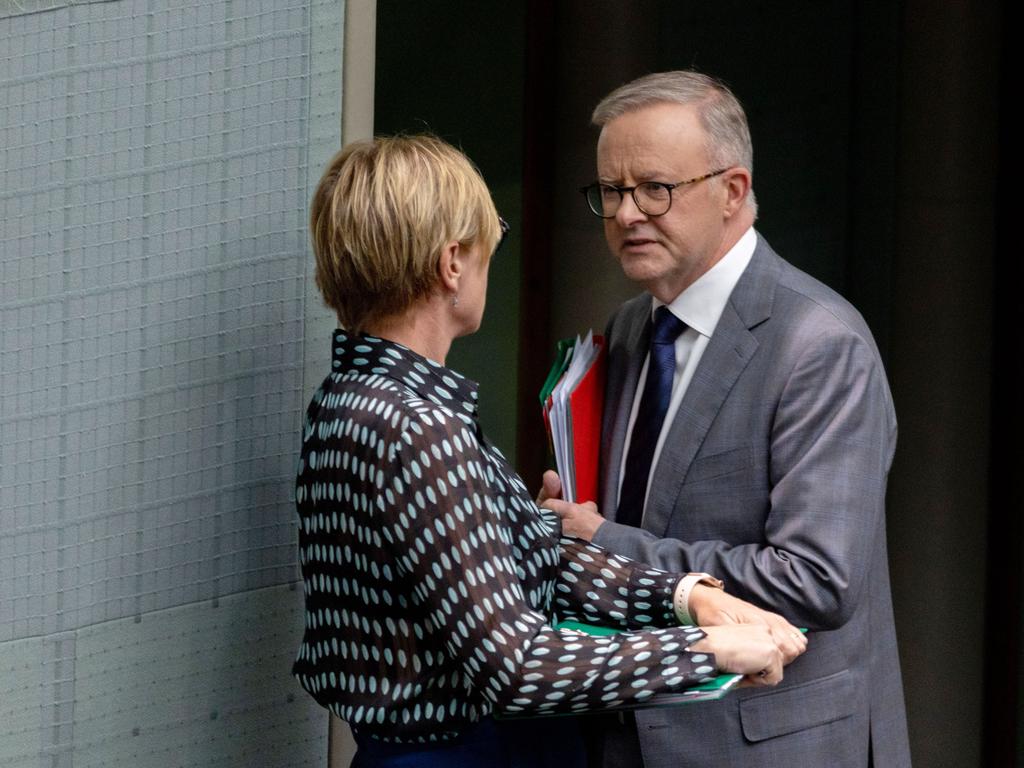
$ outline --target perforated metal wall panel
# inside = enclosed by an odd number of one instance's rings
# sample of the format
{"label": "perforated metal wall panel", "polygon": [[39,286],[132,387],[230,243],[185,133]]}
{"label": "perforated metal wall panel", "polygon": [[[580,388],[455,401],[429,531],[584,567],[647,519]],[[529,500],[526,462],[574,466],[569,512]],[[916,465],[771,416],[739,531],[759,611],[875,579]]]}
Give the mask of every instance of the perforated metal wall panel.
{"label": "perforated metal wall panel", "polygon": [[306,369],[326,371],[331,320],[314,304],[306,222],[309,195],[323,165],[340,144],[342,3],[335,0],[126,0],[64,3],[0,0],[0,766],[312,765],[324,761],[327,719],[291,681],[288,672],[301,627],[292,491],[301,410],[317,382],[306,381]]}

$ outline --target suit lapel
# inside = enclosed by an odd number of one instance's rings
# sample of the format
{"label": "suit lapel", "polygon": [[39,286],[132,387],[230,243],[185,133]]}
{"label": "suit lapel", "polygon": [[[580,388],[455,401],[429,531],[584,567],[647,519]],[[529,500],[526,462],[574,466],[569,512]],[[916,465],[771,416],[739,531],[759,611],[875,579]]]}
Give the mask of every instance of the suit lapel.
{"label": "suit lapel", "polygon": [[737,379],[757,349],[758,343],[751,333],[744,327],[734,309],[727,306],[695,372],[664,442],[649,492],[643,527],[659,536],[664,536],[673,505],[691,464],[722,405]]}
{"label": "suit lapel", "polygon": [[770,316],[780,268],[779,259],[759,235],[758,244],[750,263],[734,289],[699,363],[664,442],[648,496],[643,528],[664,537],[674,504],[690,467],[727,396],[758,348],[758,343],[751,330]]}

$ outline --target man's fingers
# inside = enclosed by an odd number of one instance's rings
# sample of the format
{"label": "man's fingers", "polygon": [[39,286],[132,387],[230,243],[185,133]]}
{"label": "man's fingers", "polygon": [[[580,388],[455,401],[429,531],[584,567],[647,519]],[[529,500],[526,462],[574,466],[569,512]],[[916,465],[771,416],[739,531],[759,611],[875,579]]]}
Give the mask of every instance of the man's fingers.
{"label": "man's fingers", "polygon": [[548,499],[543,502],[542,506],[555,514],[561,521],[562,534],[588,541],[592,540],[596,531],[604,521],[594,503],[588,502],[581,504],[572,503],[559,499]]}
{"label": "man's fingers", "polygon": [[555,499],[548,499],[543,502],[541,506],[553,512],[561,518],[564,518],[568,510],[569,504],[565,502]]}
{"label": "man's fingers", "polygon": [[558,474],[552,470],[548,470],[544,472],[542,479],[542,485],[537,497],[536,502],[538,506],[544,505],[549,499],[557,499],[561,497],[561,483]]}

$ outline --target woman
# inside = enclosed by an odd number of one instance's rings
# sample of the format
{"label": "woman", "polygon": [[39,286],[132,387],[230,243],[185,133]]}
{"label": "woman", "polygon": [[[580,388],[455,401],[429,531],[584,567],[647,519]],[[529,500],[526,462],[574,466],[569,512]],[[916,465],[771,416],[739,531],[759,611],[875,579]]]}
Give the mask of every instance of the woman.
{"label": "woman", "polygon": [[[681,597],[682,575],[656,571],[575,539],[559,539],[559,518],[536,505],[519,477],[479,430],[476,385],[443,365],[453,339],[478,330],[484,309],[489,259],[506,232],[480,175],[459,151],[433,137],[393,137],[350,145],[332,160],[314,196],[311,220],[318,288],[345,328],[334,333],[332,372],[314,396],[306,415],[296,491],[307,626],[294,671],[306,691],[350,724],[359,747],[355,765],[512,765],[515,758],[494,746],[502,728],[490,716],[578,712],[634,705],[658,692],[700,683],[722,670],[753,674],[769,685],[781,679],[781,664],[804,650],[787,623],[700,628],[679,625],[689,610],[699,618],[716,612],[768,616],[710,586],[685,584],[690,599]],[[551,628],[554,616],[629,629],[616,637],[594,637]]]}

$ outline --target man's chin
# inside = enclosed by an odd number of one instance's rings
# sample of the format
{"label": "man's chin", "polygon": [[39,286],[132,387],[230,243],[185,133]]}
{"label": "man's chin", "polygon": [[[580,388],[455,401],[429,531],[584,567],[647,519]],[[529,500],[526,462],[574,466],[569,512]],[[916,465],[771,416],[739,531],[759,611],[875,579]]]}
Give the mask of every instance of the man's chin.
{"label": "man's chin", "polygon": [[633,282],[644,285],[661,277],[663,270],[652,255],[644,253],[631,253],[620,250],[619,259],[620,265],[625,276]]}

